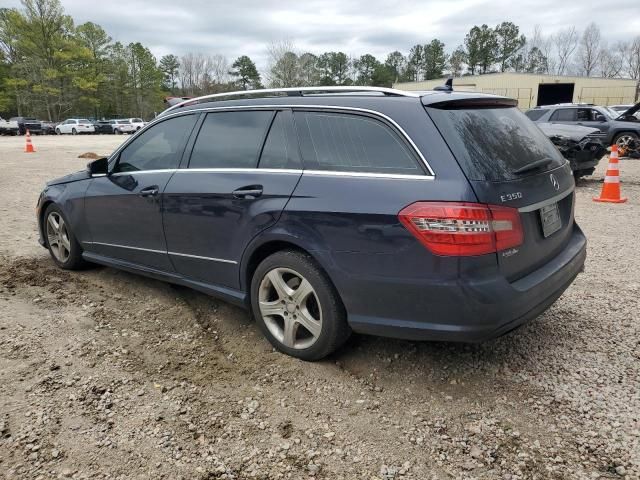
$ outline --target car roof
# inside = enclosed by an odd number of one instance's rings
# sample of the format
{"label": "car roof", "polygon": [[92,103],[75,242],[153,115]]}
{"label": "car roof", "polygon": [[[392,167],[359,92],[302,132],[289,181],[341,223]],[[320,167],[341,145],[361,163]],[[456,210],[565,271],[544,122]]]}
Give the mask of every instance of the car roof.
{"label": "car roof", "polygon": [[241,106],[316,106],[339,107],[376,110],[382,113],[395,109],[398,105],[410,103],[414,104],[420,102],[426,106],[439,106],[445,103],[478,100],[498,102],[515,106],[518,102],[508,98],[490,94],[471,92],[441,91],[403,91],[386,88],[370,87],[299,87],[301,88],[272,89],[232,92],[210,95],[186,100],[172,106],[158,116],[184,111]]}

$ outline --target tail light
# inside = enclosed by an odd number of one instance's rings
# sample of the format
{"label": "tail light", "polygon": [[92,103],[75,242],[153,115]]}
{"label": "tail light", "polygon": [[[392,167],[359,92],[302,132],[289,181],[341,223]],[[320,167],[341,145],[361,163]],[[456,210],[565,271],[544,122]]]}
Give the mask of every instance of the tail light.
{"label": "tail light", "polygon": [[417,202],[406,207],[398,215],[400,222],[424,245],[434,254],[449,256],[471,256],[492,253],[521,245],[523,241],[523,231],[518,210],[513,208],[475,203],[458,202]]}

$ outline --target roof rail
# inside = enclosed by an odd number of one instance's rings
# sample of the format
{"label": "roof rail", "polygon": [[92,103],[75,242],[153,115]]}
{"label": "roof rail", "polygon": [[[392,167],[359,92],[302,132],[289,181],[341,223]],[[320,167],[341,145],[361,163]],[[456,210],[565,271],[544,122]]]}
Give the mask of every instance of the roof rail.
{"label": "roof rail", "polygon": [[354,86],[326,86],[322,87],[299,87],[268,89],[248,90],[218,93],[192,98],[178,103],[165,110],[163,114],[186,105],[196,104],[208,100],[214,101],[218,99],[222,100],[232,97],[243,97],[260,98],[272,96],[300,96],[317,94],[346,93],[367,93],[365,92],[380,93],[387,96],[420,97],[417,93],[382,87]]}

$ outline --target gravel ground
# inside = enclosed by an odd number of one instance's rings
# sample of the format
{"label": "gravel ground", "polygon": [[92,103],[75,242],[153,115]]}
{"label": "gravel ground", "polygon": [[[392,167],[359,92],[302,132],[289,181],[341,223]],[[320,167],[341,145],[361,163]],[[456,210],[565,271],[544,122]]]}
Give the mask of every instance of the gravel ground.
{"label": "gravel ground", "polygon": [[109,153],[123,138],[114,136],[34,137],[37,154],[22,154],[23,138],[0,138],[0,479],[98,478],[121,479],[480,479],[553,479],[640,478],[640,317],[639,313],[640,161],[622,160],[623,189],[630,202],[620,205],[596,204],[590,199],[599,192],[606,162],[578,187],[576,215],[590,242],[586,271],[549,311],[517,332],[481,345],[418,343],[354,336],[343,349],[324,362],[306,364],[273,351],[245,312],[199,293],[106,268],[75,272],[59,271],[36,241],[34,206],[44,180],[81,168],[87,161],[76,157],[83,152]]}

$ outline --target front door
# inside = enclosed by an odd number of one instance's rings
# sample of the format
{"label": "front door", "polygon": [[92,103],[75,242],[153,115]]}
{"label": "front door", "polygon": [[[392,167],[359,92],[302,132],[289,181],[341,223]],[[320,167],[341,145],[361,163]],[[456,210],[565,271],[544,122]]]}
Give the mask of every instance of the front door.
{"label": "front door", "polygon": [[172,271],[173,267],[168,258],[162,223],[163,190],[180,163],[186,142],[197,120],[197,115],[192,114],[167,119],[156,124],[128,144],[113,162],[109,175],[93,178],[85,196],[85,212],[92,239],[83,247],[88,251],[119,260],[164,271]]}
{"label": "front door", "polygon": [[291,112],[286,110],[277,112],[261,110],[216,112],[207,114],[195,142],[188,167],[180,169],[170,180],[165,191],[164,224],[169,256],[177,271],[187,277],[206,283],[235,289],[239,288],[239,263],[247,244],[258,234],[276,223],[298,182],[302,173],[292,128]]}

